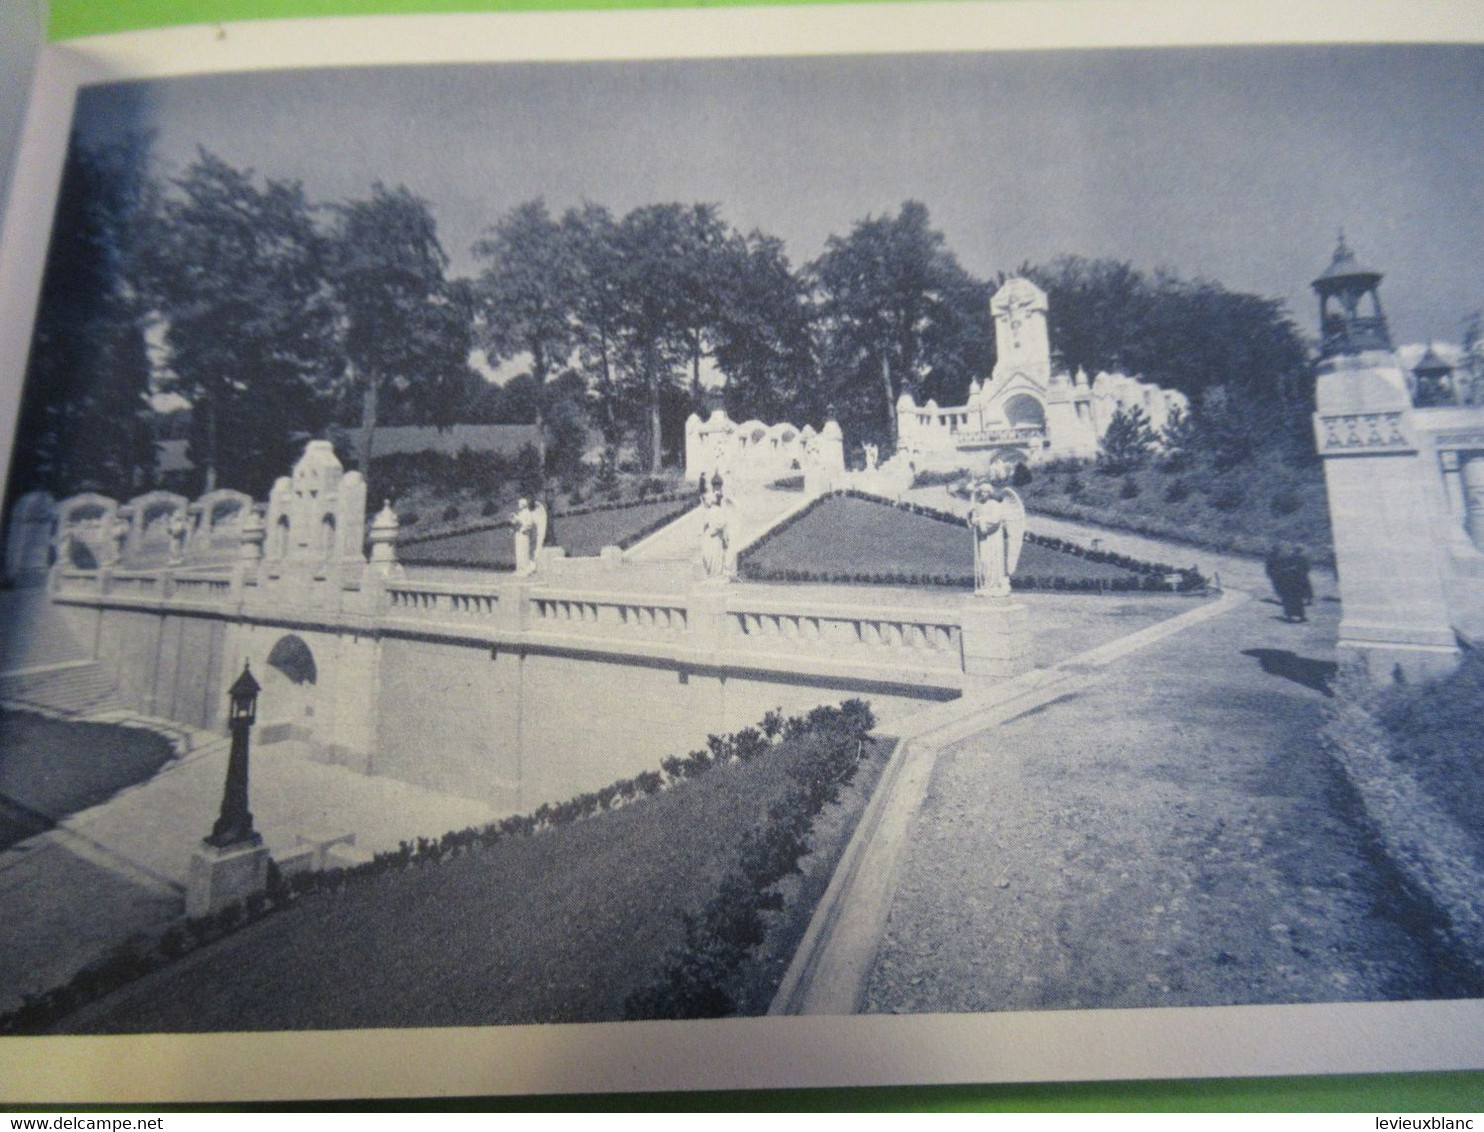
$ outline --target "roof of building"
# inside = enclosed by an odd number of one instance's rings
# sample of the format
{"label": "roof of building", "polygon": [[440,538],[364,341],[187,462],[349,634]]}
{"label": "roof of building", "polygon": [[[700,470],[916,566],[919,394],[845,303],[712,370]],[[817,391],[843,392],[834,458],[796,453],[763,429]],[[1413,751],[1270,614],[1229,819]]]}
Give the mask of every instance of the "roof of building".
{"label": "roof of building", "polygon": [[1329,266],[1312,284],[1315,288],[1324,289],[1324,285],[1344,281],[1367,282],[1372,285],[1382,279],[1382,273],[1360,264],[1341,231],[1338,237],[1336,249]]}
{"label": "roof of building", "polygon": [[[491,425],[457,424],[444,431],[431,426],[389,426],[376,428],[373,445],[375,456],[433,451],[453,455],[466,448],[474,452],[490,452],[513,456],[527,445],[539,446],[539,431],[536,425]],[[351,459],[358,459],[360,434],[356,429],[336,430],[337,447]]]}
{"label": "roof of building", "polygon": [[1420,376],[1443,375],[1452,372],[1453,366],[1438,355],[1434,350],[1430,342],[1425,352],[1412,371]]}

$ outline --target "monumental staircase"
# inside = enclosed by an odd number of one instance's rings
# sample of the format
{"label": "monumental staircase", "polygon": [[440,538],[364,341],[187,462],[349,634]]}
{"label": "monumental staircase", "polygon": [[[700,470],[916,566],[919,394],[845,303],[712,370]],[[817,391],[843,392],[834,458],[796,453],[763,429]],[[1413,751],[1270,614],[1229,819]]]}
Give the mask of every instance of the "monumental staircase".
{"label": "monumental staircase", "polygon": [[117,676],[111,666],[91,658],[89,648],[76,636],[63,611],[52,605],[44,588],[25,587],[0,592],[0,702],[37,707],[60,714],[73,715],[120,708]]}

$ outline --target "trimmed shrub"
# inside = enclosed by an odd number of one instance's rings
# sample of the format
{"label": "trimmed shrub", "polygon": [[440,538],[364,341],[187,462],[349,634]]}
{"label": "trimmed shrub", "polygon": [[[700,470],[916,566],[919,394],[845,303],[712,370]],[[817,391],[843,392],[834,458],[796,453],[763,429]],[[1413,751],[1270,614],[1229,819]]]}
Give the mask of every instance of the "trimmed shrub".
{"label": "trimmed shrub", "polygon": [[1232,512],[1242,507],[1245,501],[1246,495],[1245,489],[1236,484],[1227,484],[1218,489],[1211,497],[1211,505],[1222,512]]}
{"label": "trimmed shrub", "polygon": [[1270,509],[1273,514],[1279,516],[1291,515],[1297,511],[1301,505],[1301,501],[1297,493],[1291,489],[1285,488],[1276,492],[1273,496],[1270,503]]}

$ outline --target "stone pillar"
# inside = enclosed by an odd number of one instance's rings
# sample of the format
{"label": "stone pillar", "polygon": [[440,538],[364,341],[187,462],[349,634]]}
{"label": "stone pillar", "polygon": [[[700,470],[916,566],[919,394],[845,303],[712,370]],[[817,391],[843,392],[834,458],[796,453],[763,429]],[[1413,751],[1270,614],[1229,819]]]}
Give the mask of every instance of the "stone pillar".
{"label": "stone pillar", "polygon": [[16,502],[11,514],[5,549],[5,569],[7,577],[22,584],[38,584],[46,577],[53,530],[56,522],[55,501],[50,492],[36,491],[21,496]]}
{"label": "stone pillar", "polygon": [[245,563],[256,563],[263,558],[267,529],[264,517],[258,513],[256,509],[249,507],[242,520],[239,537],[238,560]]}
{"label": "stone pillar", "polygon": [[1012,678],[1029,670],[1031,666],[1028,646],[1026,606],[1012,600],[974,595],[964,602],[960,619],[963,668],[966,680],[966,693],[973,684],[991,684]]}
{"label": "stone pillar", "polygon": [[689,642],[694,649],[702,653],[720,653],[725,647],[728,592],[726,586],[713,583],[703,583],[691,591],[687,604],[687,622]]}
{"label": "stone pillar", "polygon": [[388,499],[373,520],[369,534],[371,544],[370,569],[383,577],[389,577],[398,571],[395,546],[399,531],[399,521]]}
{"label": "stone pillar", "polygon": [[1462,458],[1462,481],[1464,501],[1465,525],[1476,548],[1484,552],[1484,453],[1469,453]]}
{"label": "stone pillar", "polygon": [[1315,421],[1318,451],[1323,459],[1342,604],[1339,644],[1341,656],[1362,662],[1373,679],[1383,683],[1399,672],[1408,679],[1424,679],[1453,670],[1459,653],[1448,615],[1440,548],[1435,544],[1424,464],[1413,435],[1412,408],[1405,380],[1391,353],[1371,352],[1325,360],[1317,384]]}

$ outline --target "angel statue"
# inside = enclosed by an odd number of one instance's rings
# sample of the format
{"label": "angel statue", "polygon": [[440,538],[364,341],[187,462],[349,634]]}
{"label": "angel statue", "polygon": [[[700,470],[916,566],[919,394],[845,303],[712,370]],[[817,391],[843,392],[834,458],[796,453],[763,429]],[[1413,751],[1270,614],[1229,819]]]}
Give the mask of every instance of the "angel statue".
{"label": "angel statue", "polygon": [[[537,530],[537,512],[532,509],[528,500],[522,497],[518,502],[518,506],[510,521],[515,533],[515,571],[518,576],[530,574],[536,569],[535,551],[541,544],[536,540]],[[541,517],[544,525],[544,510]]]}
{"label": "angel statue", "polygon": [[532,567],[534,570],[539,563],[538,551],[547,545],[549,519],[546,505],[543,500],[537,500],[532,507],[532,511],[534,518],[534,527],[532,547]]}
{"label": "angel statue", "polygon": [[974,537],[975,559],[975,595],[980,596],[1008,596],[1011,590],[1010,579],[1017,565],[1024,538],[1026,523],[1026,511],[1020,496],[1010,487],[981,481],[972,492],[973,506],[969,514],[969,524]]}

